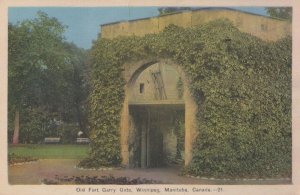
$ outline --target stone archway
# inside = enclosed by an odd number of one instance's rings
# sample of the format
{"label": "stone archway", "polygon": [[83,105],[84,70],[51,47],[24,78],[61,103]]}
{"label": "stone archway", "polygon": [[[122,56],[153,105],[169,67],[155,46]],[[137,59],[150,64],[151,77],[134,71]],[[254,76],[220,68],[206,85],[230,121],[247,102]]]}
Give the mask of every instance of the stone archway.
{"label": "stone archway", "polygon": [[[132,152],[130,145],[130,140],[133,135],[130,129],[134,128],[136,119],[134,120],[132,114],[133,107],[138,111],[140,116],[144,116],[157,115],[149,114],[156,110],[164,109],[163,113],[172,113],[173,111],[184,110],[185,114],[184,115],[184,159],[185,165],[189,164],[192,158],[192,145],[193,141],[196,136],[196,120],[195,118],[197,109],[196,104],[191,96],[188,86],[188,81],[184,73],[181,68],[170,60],[165,59],[161,60],[146,60],[124,65],[124,77],[126,81],[125,90],[125,98],[121,115],[121,121],[120,128],[122,164],[128,167],[132,166],[131,165],[130,159]],[[141,167],[147,167],[149,164],[150,155],[148,150],[143,151],[149,141],[141,141]],[[179,97],[174,86],[180,77],[184,89],[182,97]],[[143,134],[148,133],[140,129],[141,139],[147,139]],[[150,129],[155,125],[152,121]],[[163,86],[159,86],[159,83],[163,83]],[[145,122],[149,127],[149,122]],[[153,129],[151,135],[155,132]],[[159,143],[154,144],[158,145]]]}

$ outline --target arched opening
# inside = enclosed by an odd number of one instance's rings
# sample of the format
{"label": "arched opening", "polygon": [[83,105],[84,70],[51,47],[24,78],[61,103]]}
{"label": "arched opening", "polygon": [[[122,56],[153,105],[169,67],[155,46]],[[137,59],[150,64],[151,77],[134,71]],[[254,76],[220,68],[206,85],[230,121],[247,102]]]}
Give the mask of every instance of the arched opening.
{"label": "arched opening", "polygon": [[135,71],[128,83],[128,91],[129,123],[129,137],[128,141],[129,163],[129,167],[163,167],[183,164],[184,158],[184,121],[185,110],[183,92],[183,87],[181,75],[175,67],[164,62],[154,62],[143,65]]}
{"label": "arched opening", "polygon": [[124,77],[126,81],[125,92],[125,97],[121,114],[120,129],[120,140],[121,146],[122,164],[127,167],[161,167],[176,164],[181,164],[188,165],[192,158],[192,144],[194,139],[197,135],[196,130],[196,118],[197,106],[189,91],[187,78],[181,68],[170,60],[165,59],[161,60],[153,60],[134,62],[124,65]]}

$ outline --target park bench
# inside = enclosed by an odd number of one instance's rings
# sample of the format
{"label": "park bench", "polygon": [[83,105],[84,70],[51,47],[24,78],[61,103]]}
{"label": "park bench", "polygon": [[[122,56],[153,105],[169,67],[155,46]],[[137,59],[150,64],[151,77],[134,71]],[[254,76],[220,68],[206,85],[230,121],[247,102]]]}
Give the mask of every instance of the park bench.
{"label": "park bench", "polygon": [[50,143],[48,144],[53,143],[59,143],[60,142],[60,138],[56,137],[47,137],[44,139],[44,143]]}
{"label": "park bench", "polygon": [[89,138],[77,138],[76,141],[76,143],[89,143],[90,142]]}

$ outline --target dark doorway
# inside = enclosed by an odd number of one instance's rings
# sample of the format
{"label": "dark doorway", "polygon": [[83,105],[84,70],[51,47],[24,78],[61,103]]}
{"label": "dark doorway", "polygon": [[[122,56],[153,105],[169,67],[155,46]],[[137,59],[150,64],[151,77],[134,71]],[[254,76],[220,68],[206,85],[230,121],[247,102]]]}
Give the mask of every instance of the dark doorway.
{"label": "dark doorway", "polygon": [[131,105],[129,109],[132,120],[130,135],[129,146],[130,155],[129,160],[130,167],[140,167],[144,168],[151,167],[161,167],[168,166],[173,163],[180,162],[184,157],[180,155],[185,151],[181,144],[184,143],[184,133],[178,131],[178,121],[182,123],[181,127],[184,128],[184,105]]}

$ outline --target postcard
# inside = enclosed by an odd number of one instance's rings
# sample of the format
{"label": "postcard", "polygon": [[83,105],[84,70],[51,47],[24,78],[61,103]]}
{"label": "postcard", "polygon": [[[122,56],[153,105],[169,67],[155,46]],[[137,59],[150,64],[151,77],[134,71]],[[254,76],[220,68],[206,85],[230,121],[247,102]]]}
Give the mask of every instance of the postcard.
{"label": "postcard", "polygon": [[298,128],[299,64],[299,29],[297,25],[299,14],[299,5],[293,1],[281,2],[229,1],[163,2],[117,1],[113,3],[101,1],[8,1],[1,1],[1,93],[1,145],[1,194],[184,194],[299,194],[299,136]]}

